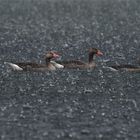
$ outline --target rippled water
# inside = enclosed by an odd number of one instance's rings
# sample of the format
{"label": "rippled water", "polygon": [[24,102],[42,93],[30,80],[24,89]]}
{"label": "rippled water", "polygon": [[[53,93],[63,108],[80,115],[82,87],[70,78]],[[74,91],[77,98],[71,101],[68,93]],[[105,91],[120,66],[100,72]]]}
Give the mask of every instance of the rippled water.
{"label": "rippled water", "polygon": [[[140,18],[140,1],[122,0],[117,1],[111,0],[81,0],[73,1],[59,0],[47,1],[43,0],[39,1],[15,0],[9,2],[8,0],[0,0],[0,74],[0,136],[2,140],[46,139],[61,139],[77,139],[81,140],[90,139],[113,139],[138,140],[140,137],[140,86],[140,73],[120,72],[114,72],[105,68],[106,64],[129,63],[137,64],[140,52],[139,22]],[[14,72],[8,66],[4,65],[4,61],[12,62],[25,61],[34,61],[40,63],[44,63],[43,58],[43,54],[48,50],[56,50],[62,53],[62,59],[71,59],[78,58],[87,61],[87,49],[90,47],[97,47],[104,53],[103,57],[97,58],[98,67],[94,70],[61,70],[50,72]]]}

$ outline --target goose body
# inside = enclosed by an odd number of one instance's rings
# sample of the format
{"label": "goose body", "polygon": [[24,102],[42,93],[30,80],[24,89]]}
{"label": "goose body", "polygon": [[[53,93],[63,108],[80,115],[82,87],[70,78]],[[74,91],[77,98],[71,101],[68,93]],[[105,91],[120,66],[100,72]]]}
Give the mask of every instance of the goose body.
{"label": "goose body", "polygon": [[140,66],[130,65],[131,64],[127,64],[123,65],[118,65],[110,66],[108,67],[115,71],[123,70],[128,71],[134,72],[132,71],[136,72],[134,71],[139,72],[140,72]]}
{"label": "goose body", "polygon": [[59,64],[58,64],[54,61],[51,62],[51,59],[56,58],[60,57],[59,56],[58,54],[52,51],[51,51],[47,53],[45,57],[46,63],[47,64],[40,64],[29,62],[21,62],[17,63],[5,62],[5,64],[9,64],[7,65],[11,66],[12,69],[18,71],[43,71],[52,70],[56,70],[58,68],[63,68],[63,66]]}
{"label": "goose body", "polygon": [[81,69],[95,68],[96,65],[93,59],[94,59],[95,55],[100,56],[104,54],[99,50],[95,48],[90,48],[89,51],[89,57],[88,62],[84,62],[79,60],[75,60],[61,61],[55,61],[58,63],[64,66],[64,68],[73,69],[78,69],[76,68]]}

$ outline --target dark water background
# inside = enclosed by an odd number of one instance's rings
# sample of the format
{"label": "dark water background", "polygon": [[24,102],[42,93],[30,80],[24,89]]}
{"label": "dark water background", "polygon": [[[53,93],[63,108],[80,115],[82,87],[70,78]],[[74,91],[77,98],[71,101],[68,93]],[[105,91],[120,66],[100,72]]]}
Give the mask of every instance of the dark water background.
{"label": "dark water background", "polygon": [[[51,0],[0,0],[0,89],[0,140],[58,140],[68,140],[72,139],[87,140],[99,139],[104,140],[140,140],[140,73],[118,72],[113,72],[103,67],[109,64],[125,63],[126,64],[137,64],[140,52],[140,0]],[[40,63],[44,63],[43,58],[43,54],[49,50],[56,50],[62,53],[62,59],[78,59],[87,60],[87,50],[91,47],[97,47],[104,53],[103,57],[97,58],[98,67],[94,70],[90,71],[84,70],[61,70],[53,72],[46,72],[42,73],[34,72],[14,72],[4,65],[4,61],[12,62],[27,61],[34,61]]]}

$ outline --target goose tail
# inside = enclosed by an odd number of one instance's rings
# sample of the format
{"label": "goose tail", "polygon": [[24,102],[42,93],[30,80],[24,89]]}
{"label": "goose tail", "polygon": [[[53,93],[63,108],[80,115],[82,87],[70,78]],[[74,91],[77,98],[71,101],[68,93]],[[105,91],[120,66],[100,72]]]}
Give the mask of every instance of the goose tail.
{"label": "goose tail", "polygon": [[116,72],[114,71],[118,71],[118,70],[110,66],[104,66],[104,68],[106,68],[110,70]]}
{"label": "goose tail", "polygon": [[54,61],[51,61],[51,62],[55,67],[59,69],[63,69],[64,67],[64,66]]}
{"label": "goose tail", "polygon": [[13,70],[22,71],[23,69],[16,64],[9,62],[4,62],[5,65],[9,65]]}

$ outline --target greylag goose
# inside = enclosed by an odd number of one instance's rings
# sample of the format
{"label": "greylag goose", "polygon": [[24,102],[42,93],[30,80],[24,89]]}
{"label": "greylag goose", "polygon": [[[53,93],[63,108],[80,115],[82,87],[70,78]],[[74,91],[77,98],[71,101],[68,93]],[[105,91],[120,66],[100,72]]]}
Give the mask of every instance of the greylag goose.
{"label": "greylag goose", "polygon": [[123,70],[127,71],[136,72],[140,72],[140,66],[138,66],[127,64],[125,65],[121,64],[123,65],[118,65],[110,66],[108,67],[115,71]]}
{"label": "greylag goose", "polygon": [[95,48],[90,48],[89,51],[89,55],[88,62],[84,62],[79,60],[75,60],[63,61],[55,61],[58,63],[64,66],[64,68],[74,69],[78,69],[76,68],[81,69],[95,68],[96,65],[94,61],[96,54],[98,56],[102,56],[103,54],[101,51]]}
{"label": "greylag goose", "polygon": [[57,52],[51,51],[49,52],[45,55],[45,58],[46,64],[40,64],[29,62],[21,62],[17,63],[5,62],[5,64],[7,64],[11,66],[13,70],[22,71],[41,71],[52,70],[56,70],[58,68],[63,68],[63,66],[59,64],[58,65],[55,61],[51,62],[51,59],[55,58],[54,59],[59,57],[59,54]]}

